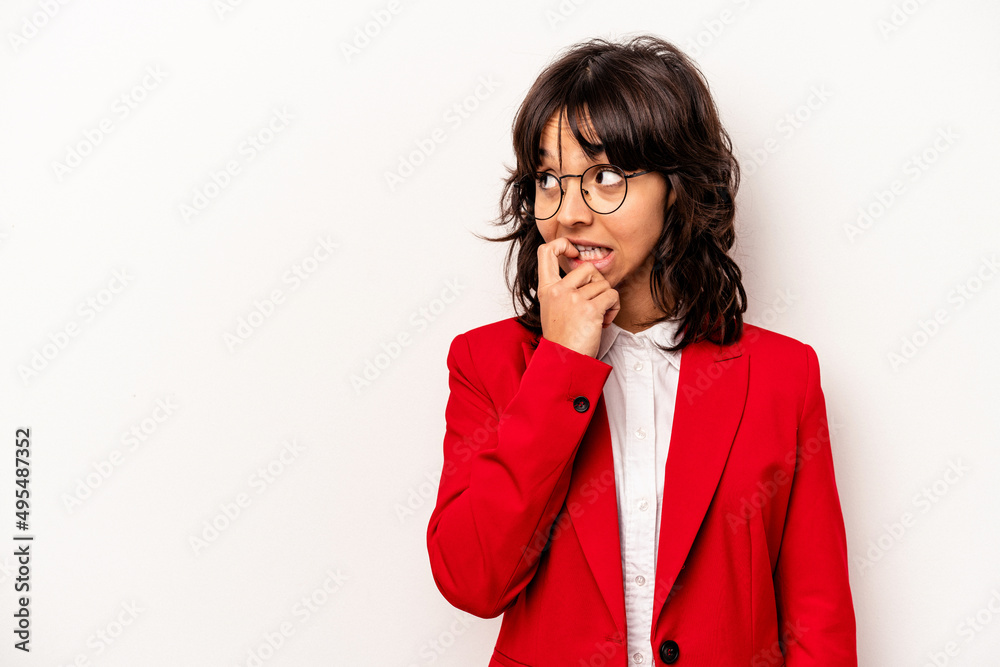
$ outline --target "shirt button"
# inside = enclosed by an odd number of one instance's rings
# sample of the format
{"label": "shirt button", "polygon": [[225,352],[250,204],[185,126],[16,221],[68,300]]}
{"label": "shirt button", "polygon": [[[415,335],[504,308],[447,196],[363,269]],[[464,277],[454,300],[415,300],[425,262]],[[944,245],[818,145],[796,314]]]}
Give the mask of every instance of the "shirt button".
{"label": "shirt button", "polygon": [[643,661],[643,656],[642,654],[637,652],[633,656],[633,661],[637,664],[641,664]]}
{"label": "shirt button", "polygon": [[639,505],[639,509],[644,511],[648,509],[649,505],[649,504],[645,499],[641,501],[640,501],[638,507]]}
{"label": "shirt button", "polygon": [[634,365],[633,367],[635,371],[641,371],[643,367],[642,361],[641,363],[637,361]]}
{"label": "shirt button", "polygon": [[636,583],[641,586],[645,584],[645,578],[641,575],[639,575],[635,577],[635,579]]}
{"label": "shirt button", "polygon": [[645,438],[646,434],[645,430],[644,429],[640,427],[640,428],[636,429],[635,434],[636,437],[641,440]]}

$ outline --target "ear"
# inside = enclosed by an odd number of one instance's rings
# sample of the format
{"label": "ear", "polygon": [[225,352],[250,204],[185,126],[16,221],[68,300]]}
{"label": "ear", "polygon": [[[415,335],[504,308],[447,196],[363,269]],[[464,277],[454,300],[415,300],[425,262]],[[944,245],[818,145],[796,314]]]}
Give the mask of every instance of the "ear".
{"label": "ear", "polygon": [[668,194],[666,208],[668,209],[673,206],[677,198],[676,191],[669,177],[669,172],[667,173],[660,172],[656,175],[661,178],[664,185],[668,190]]}

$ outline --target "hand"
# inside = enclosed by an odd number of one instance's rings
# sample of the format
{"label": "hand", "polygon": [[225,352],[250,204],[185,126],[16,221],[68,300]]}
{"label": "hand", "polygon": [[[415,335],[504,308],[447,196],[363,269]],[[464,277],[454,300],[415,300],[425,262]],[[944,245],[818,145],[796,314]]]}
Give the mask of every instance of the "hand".
{"label": "hand", "polygon": [[558,260],[559,254],[575,258],[579,257],[579,250],[565,238],[559,238],[538,247],[538,271],[539,283],[536,291],[540,302],[540,314],[544,338],[586,355],[596,358],[599,349],[602,329],[610,325],[620,311],[619,294],[610,285],[601,272],[587,261],[560,278]]}

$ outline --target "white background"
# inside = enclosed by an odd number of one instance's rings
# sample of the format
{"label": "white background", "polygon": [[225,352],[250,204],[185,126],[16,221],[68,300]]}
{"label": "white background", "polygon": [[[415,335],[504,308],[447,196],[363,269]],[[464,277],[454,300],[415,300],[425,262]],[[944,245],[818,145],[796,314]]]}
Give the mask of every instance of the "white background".
{"label": "white background", "polygon": [[[750,300],[747,320],[813,344],[819,356],[849,543],[861,665],[966,665],[994,664],[1000,648],[1000,585],[998,352],[1000,232],[996,213],[1000,55],[997,4],[980,1],[803,3],[784,0],[693,2],[460,2],[340,3],[246,0],[240,3],[10,0],[0,11],[0,350],[0,433],[8,448],[0,477],[0,663],[7,665],[249,665],[255,653],[268,665],[486,665],[501,619],[481,620],[455,610],[438,593],[430,574],[424,537],[441,465],[449,342],[460,332],[513,315],[500,267],[505,248],[471,235],[491,234],[516,109],[539,70],[561,49],[581,39],[653,32],[687,50],[703,68],[743,163],[736,250]],[[14,650],[14,432],[31,427],[31,654]],[[402,335],[405,342],[362,384],[355,383]],[[292,633],[271,653],[265,641],[284,624]],[[250,500],[231,521],[224,516],[242,493]],[[285,278],[297,267],[311,271],[299,284]],[[248,337],[227,343],[249,317]],[[232,160],[240,170],[227,181],[220,174]],[[849,235],[863,208],[872,216]],[[386,173],[406,174],[390,187]]]}

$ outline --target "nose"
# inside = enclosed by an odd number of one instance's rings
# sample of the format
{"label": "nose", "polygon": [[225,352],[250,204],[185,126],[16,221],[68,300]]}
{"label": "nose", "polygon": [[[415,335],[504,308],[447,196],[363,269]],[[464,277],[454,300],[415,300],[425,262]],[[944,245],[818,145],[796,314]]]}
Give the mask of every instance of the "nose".
{"label": "nose", "polygon": [[580,176],[566,179],[563,183],[564,192],[557,216],[558,222],[563,225],[571,226],[579,222],[592,223],[594,213],[585,202],[581,190]]}

